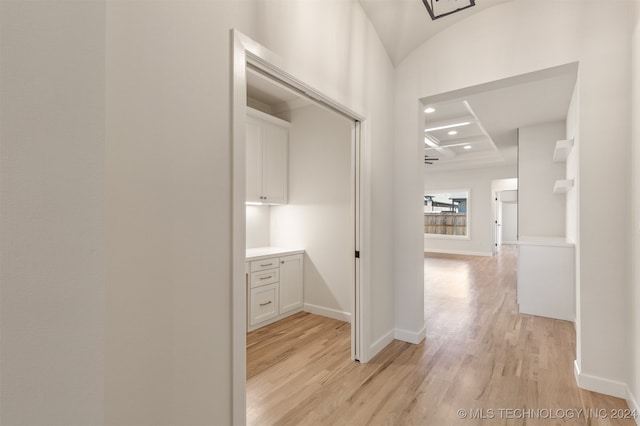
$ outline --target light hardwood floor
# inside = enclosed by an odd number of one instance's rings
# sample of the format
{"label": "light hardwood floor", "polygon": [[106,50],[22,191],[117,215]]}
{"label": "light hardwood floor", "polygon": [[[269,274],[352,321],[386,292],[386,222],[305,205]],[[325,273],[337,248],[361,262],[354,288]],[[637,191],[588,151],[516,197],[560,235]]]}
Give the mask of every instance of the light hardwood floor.
{"label": "light hardwood floor", "polygon": [[425,313],[427,337],[419,346],[395,340],[367,365],[350,361],[350,326],[346,323],[306,313],[302,313],[247,334],[247,420],[250,425],[526,425],[635,425],[633,419],[617,420],[611,416],[624,413],[627,404],[622,400],[578,389],[573,374],[573,361],[575,357],[575,333],[572,323],[527,315],[518,314],[516,302],[516,276],[517,250],[506,246],[495,258],[431,254],[425,256]]}

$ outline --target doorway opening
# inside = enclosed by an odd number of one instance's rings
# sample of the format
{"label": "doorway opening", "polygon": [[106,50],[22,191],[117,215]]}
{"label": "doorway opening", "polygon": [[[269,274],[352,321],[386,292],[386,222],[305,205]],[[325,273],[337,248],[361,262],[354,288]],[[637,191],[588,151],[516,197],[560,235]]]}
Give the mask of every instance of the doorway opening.
{"label": "doorway opening", "polygon": [[506,179],[492,182],[493,186],[511,187],[514,189],[507,189],[495,190],[494,195],[495,206],[494,209],[494,256],[501,250],[503,245],[516,245],[518,241],[518,205],[517,178],[515,179]]}
{"label": "doorway opening", "polygon": [[[351,358],[356,361],[367,357],[362,352],[362,340],[363,308],[361,304],[363,288],[360,281],[363,259],[359,256],[361,243],[361,181],[360,154],[363,141],[362,116],[329,98],[296,78],[286,70],[274,54],[239,32],[233,30],[232,117],[233,150],[232,157],[232,272],[232,349],[233,423],[244,423],[246,416],[246,335],[248,322],[246,269],[247,229],[247,128],[248,94],[253,95],[249,102],[252,109],[275,110],[272,105],[258,99],[260,90],[271,88],[292,95],[288,107],[278,112],[281,117],[313,124],[315,118],[322,116],[324,120],[342,120],[343,135],[346,130],[346,146],[332,148],[340,150],[342,178],[339,182],[341,198],[340,205],[341,213],[334,216],[342,229],[339,249],[346,250],[348,258],[339,269],[348,282],[347,294],[351,326]],[[291,188],[291,203],[273,206],[269,227],[275,233],[269,236],[269,243],[297,246],[306,241],[311,241],[321,233],[310,223],[318,217],[318,212],[309,212],[306,206],[314,195],[305,191],[314,179],[323,178],[313,173],[313,157],[329,149],[316,141],[296,144],[295,161],[297,182]],[[318,247],[327,256],[319,255],[319,260],[313,259],[304,268],[326,268],[331,256],[331,248]],[[326,179],[336,178],[329,165],[322,170]],[[324,183],[325,194],[331,192],[332,185]],[[310,303],[304,310],[312,310],[314,304]],[[261,244],[252,239],[250,244]],[[308,214],[300,215],[301,210]]]}

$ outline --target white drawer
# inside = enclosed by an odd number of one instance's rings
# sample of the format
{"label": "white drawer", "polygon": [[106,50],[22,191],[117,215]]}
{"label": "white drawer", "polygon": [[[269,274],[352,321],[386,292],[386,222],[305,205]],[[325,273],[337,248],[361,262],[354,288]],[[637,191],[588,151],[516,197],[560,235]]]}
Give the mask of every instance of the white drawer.
{"label": "white drawer", "polygon": [[279,297],[277,284],[272,284],[250,289],[250,306],[249,325],[252,326],[276,317],[278,316],[278,295]]}
{"label": "white drawer", "polygon": [[260,260],[252,261],[250,263],[250,272],[255,272],[279,267],[279,257],[274,257],[272,258],[268,258]]}
{"label": "white drawer", "polygon": [[271,269],[250,273],[250,288],[254,288],[268,284],[277,283],[279,280],[280,271],[279,268]]}

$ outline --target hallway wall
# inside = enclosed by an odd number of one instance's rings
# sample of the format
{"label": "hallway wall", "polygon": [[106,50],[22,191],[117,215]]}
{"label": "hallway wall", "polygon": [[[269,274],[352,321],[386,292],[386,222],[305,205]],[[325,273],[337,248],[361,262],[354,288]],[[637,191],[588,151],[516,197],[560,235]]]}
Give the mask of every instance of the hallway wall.
{"label": "hallway wall", "polygon": [[0,152],[0,425],[102,424],[104,412],[104,367],[105,273],[104,269],[105,113],[105,1],[0,1]]}
{"label": "hallway wall", "polygon": [[630,341],[630,357],[632,370],[631,375],[630,386],[635,405],[630,407],[640,411],[640,166],[640,121],[636,119],[640,114],[640,1],[635,1],[635,26],[633,35],[632,54],[633,61],[632,76],[632,106],[631,110],[632,142],[631,168],[632,176],[632,191],[631,195],[632,205],[631,242],[631,256],[632,274],[629,303],[631,317],[630,322],[631,335]]}

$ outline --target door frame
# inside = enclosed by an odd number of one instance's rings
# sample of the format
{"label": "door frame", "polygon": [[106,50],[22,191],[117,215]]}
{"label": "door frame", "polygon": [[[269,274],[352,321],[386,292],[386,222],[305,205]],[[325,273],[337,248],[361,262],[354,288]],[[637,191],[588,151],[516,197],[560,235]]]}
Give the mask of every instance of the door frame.
{"label": "door frame", "polygon": [[231,242],[231,292],[232,316],[231,339],[232,421],[234,425],[246,424],[246,301],[245,264],[246,248],[245,163],[246,143],[245,138],[247,82],[247,67],[255,69],[320,106],[338,113],[353,121],[352,132],[352,208],[354,223],[353,251],[354,255],[354,280],[351,322],[351,358],[366,363],[369,359],[369,349],[366,326],[369,314],[367,306],[368,249],[362,250],[362,241],[368,241],[362,225],[366,222],[368,191],[370,178],[363,157],[363,146],[368,146],[365,117],[320,92],[293,75],[278,56],[237,30],[231,29],[232,68],[231,73],[231,134],[232,142],[231,163],[232,167],[231,216],[232,223]]}

